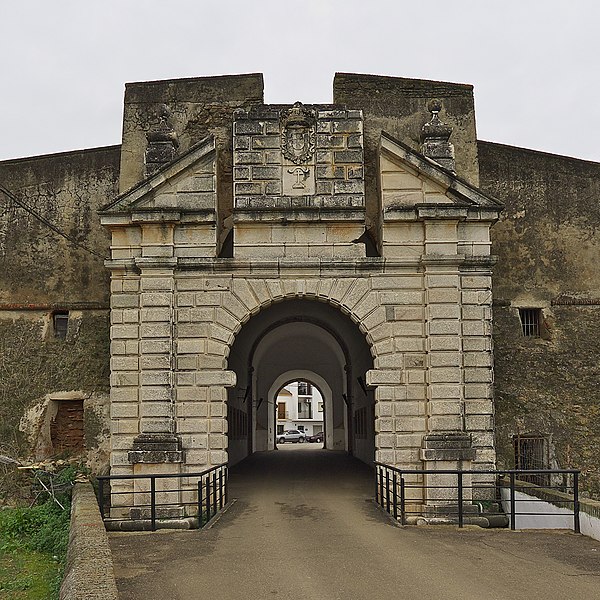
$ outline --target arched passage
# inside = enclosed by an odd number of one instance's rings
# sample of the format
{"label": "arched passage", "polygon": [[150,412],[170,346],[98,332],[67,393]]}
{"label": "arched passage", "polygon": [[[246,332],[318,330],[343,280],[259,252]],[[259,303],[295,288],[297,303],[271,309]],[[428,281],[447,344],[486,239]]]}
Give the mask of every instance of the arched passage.
{"label": "arched passage", "polygon": [[[324,403],[325,427],[325,448],[332,448],[334,443],[332,421],[328,416],[332,415],[333,407],[333,395],[332,390],[326,379],[311,371],[300,369],[296,369],[284,373],[278,377],[270,388],[268,393],[269,405],[268,409],[273,416],[273,426],[276,420],[275,416],[276,412],[275,407],[277,392],[290,382],[301,380],[307,381],[316,386],[321,394]],[[274,429],[269,428],[269,436],[267,442],[267,448],[273,447],[276,438]]]}
{"label": "arched passage", "polygon": [[[289,299],[269,306],[250,319],[237,334],[228,358],[228,368],[236,373],[237,385],[228,391],[228,413],[229,425],[228,454],[230,463],[235,464],[253,452],[273,450],[275,435],[274,404],[276,391],[289,381],[303,378],[314,381],[324,394],[327,404],[327,448],[334,450],[345,450],[367,463],[374,459],[374,395],[364,384],[366,372],[373,368],[373,360],[368,343],[356,324],[336,307],[314,300]],[[246,429],[240,432],[240,425]]]}

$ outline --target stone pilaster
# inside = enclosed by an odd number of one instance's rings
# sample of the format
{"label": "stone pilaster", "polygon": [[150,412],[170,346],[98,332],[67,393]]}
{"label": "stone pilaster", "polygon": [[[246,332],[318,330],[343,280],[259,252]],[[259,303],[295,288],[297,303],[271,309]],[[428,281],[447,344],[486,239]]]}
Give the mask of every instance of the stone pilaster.
{"label": "stone pilaster", "polygon": [[140,433],[134,440],[133,449],[129,453],[129,460],[133,463],[180,463],[183,459],[180,441],[175,434],[174,389],[173,315],[174,311],[174,290],[173,225],[164,224],[158,225],[147,225],[143,228],[142,243],[142,257],[136,260],[140,273],[139,379],[139,421]]}
{"label": "stone pilaster", "polygon": [[443,220],[426,222],[426,254],[424,258],[426,299],[425,316],[428,358],[427,381],[428,418],[427,431],[432,432],[464,432],[461,336],[460,283],[459,265],[463,259],[457,255],[457,220]]}
{"label": "stone pilaster", "polygon": [[[139,275],[132,260],[111,264],[111,377],[111,474],[129,474],[132,470],[127,451],[132,448],[133,440],[139,433],[139,280]],[[116,496],[119,500],[125,496]],[[123,487],[117,482],[117,487]]]}

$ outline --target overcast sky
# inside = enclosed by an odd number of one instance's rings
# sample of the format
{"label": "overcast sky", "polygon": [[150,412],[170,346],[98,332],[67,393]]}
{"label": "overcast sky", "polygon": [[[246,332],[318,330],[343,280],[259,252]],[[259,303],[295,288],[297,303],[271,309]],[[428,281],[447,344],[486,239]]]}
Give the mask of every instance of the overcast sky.
{"label": "overcast sky", "polygon": [[336,71],[369,73],[467,83],[475,86],[478,135],[480,139],[600,161],[600,120],[598,102],[600,95],[600,1],[594,0],[311,0],[0,0],[0,59],[2,82],[0,121],[0,159],[11,158],[120,143],[122,103],[125,82],[263,71],[266,103],[331,102],[333,76]]}

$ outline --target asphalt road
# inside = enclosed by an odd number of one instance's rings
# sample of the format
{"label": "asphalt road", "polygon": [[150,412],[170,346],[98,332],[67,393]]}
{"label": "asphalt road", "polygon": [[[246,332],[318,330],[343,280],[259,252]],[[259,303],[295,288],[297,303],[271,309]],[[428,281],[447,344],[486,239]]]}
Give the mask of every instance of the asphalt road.
{"label": "asphalt road", "polygon": [[372,502],[372,471],[344,454],[327,452],[312,444],[285,444],[276,452],[256,454],[231,471],[231,496],[238,499],[211,528],[200,531],[110,534],[118,586],[122,600],[235,600],[240,599],[381,600],[543,600],[600,599],[600,542],[567,532],[519,532],[438,526],[396,527]]}

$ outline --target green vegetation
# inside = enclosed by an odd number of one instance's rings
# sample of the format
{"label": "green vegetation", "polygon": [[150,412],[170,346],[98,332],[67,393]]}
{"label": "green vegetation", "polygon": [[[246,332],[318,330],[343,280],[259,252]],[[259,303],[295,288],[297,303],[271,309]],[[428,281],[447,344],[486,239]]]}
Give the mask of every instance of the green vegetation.
{"label": "green vegetation", "polygon": [[[67,552],[70,514],[70,502],[69,493],[63,493],[57,499],[64,508],[51,498],[47,498],[43,503],[30,507],[0,508],[0,598],[9,600],[57,600]],[[72,480],[77,472],[77,468],[69,467],[60,472],[54,480],[55,484],[67,483]]]}
{"label": "green vegetation", "polygon": [[8,600],[53,600],[58,598],[58,592],[62,575],[62,566],[49,555],[24,549],[4,551],[3,539],[0,535],[0,598]]}

